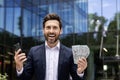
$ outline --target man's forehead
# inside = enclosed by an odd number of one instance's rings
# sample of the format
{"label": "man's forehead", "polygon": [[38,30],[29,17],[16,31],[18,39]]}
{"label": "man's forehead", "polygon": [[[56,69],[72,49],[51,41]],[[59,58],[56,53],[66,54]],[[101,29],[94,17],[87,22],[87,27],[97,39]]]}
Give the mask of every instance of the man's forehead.
{"label": "man's forehead", "polygon": [[55,20],[49,20],[45,22],[45,25],[59,25],[59,21]]}

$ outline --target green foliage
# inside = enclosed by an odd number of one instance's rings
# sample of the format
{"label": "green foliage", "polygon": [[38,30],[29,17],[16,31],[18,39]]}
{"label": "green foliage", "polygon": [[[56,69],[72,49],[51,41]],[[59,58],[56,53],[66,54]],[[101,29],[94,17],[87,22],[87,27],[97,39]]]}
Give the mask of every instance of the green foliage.
{"label": "green foliage", "polygon": [[3,76],[0,72],[0,80],[7,80],[8,75],[5,73]]}
{"label": "green foliage", "polygon": [[[98,19],[100,22],[100,26],[98,31],[102,31],[102,28],[104,25],[108,20],[103,16],[99,16],[95,13],[93,14],[89,14],[89,21],[90,19],[89,24],[89,29],[90,31],[94,31],[95,28],[97,24],[96,23]],[[93,21],[92,25],[91,22],[90,24],[91,20],[93,20]]]}

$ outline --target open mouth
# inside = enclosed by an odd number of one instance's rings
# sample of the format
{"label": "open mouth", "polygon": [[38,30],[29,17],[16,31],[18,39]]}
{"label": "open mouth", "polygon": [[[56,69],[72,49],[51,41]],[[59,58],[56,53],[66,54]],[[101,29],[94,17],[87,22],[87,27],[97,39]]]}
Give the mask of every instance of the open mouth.
{"label": "open mouth", "polygon": [[55,37],[55,35],[53,34],[51,35],[50,33],[49,37]]}
{"label": "open mouth", "polygon": [[50,41],[55,39],[55,35],[51,34],[53,35],[49,34],[51,35],[48,35],[48,37]]}

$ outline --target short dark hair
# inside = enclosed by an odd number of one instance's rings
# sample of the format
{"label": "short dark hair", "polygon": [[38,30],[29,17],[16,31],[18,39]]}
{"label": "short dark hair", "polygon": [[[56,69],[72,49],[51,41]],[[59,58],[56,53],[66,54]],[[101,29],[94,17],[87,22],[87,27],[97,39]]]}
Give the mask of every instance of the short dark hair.
{"label": "short dark hair", "polygon": [[46,15],[43,20],[43,29],[45,26],[45,22],[47,22],[49,20],[57,20],[59,22],[60,30],[62,27],[62,23],[60,18],[57,14],[53,13]]}

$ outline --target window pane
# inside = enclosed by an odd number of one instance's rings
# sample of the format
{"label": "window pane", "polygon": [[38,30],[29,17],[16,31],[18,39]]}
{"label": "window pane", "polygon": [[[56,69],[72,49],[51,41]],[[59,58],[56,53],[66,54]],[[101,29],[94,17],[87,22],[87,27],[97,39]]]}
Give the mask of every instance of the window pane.
{"label": "window pane", "polygon": [[4,0],[0,0],[0,7],[3,6],[4,6]]}
{"label": "window pane", "polygon": [[4,28],[4,8],[0,7],[0,28]]}
{"label": "window pane", "polygon": [[21,8],[17,7],[15,9],[14,22],[14,34],[18,36],[20,36],[20,31],[19,26],[18,22],[19,24],[20,13],[20,9]]}
{"label": "window pane", "polygon": [[6,8],[6,31],[7,31],[12,33],[13,31],[13,8]]}
{"label": "window pane", "polygon": [[31,17],[31,12],[25,9],[24,8],[23,21],[23,34],[26,38],[27,37],[32,35],[31,28],[31,23],[32,25],[31,21],[32,15]]}

